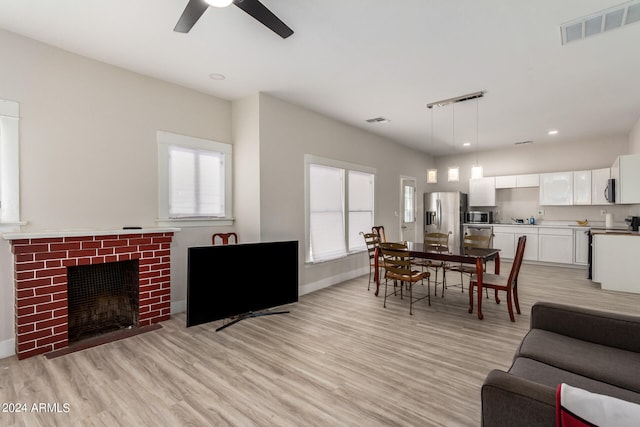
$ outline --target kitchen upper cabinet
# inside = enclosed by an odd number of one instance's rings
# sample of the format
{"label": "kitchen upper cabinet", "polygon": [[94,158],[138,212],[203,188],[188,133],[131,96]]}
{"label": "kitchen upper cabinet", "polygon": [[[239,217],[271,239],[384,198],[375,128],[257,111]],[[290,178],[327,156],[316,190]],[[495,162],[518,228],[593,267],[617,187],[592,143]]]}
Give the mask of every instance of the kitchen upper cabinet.
{"label": "kitchen upper cabinet", "polygon": [[591,170],[591,204],[596,205],[603,205],[610,204],[606,197],[606,192],[608,181],[611,176],[610,168],[605,168],[601,169]]}
{"label": "kitchen upper cabinet", "polygon": [[496,194],[495,177],[484,177],[486,178],[473,179],[469,180],[469,189],[468,202],[469,206],[483,207],[496,206],[495,196]]}
{"label": "kitchen upper cabinet", "polygon": [[582,171],[573,171],[573,205],[590,205],[592,202],[592,176],[590,170],[586,170]]}
{"label": "kitchen upper cabinet", "polygon": [[520,188],[533,187],[538,187],[540,180],[540,174],[526,174],[522,175],[516,175],[516,187]]}
{"label": "kitchen upper cabinet", "polygon": [[539,261],[569,264],[573,264],[573,257],[574,237],[572,229],[556,228],[540,228],[538,236],[538,246],[539,250],[538,257]]}
{"label": "kitchen upper cabinet", "polygon": [[496,183],[496,189],[514,188],[539,187],[539,174],[525,174],[521,175],[499,176],[495,177]]}
{"label": "kitchen upper cabinet", "polygon": [[633,204],[640,203],[640,185],[637,184],[640,182],[640,154],[627,155],[619,156],[614,164],[611,168],[611,177],[616,179],[616,187],[615,191],[616,195],[615,203],[628,204]]}
{"label": "kitchen upper cabinet", "polygon": [[514,174],[509,176],[496,176],[495,179],[495,185],[496,189],[513,188],[517,187],[517,178]]}
{"label": "kitchen upper cabinet", "polygon": [[557,173],[546,173],[540,174],[540,205],[573,205],[573,172],[559,172]]}

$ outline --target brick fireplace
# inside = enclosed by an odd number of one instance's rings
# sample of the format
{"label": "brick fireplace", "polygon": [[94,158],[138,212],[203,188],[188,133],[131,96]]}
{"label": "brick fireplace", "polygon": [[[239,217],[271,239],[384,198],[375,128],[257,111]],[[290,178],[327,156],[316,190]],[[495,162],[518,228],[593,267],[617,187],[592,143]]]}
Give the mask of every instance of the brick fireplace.
{"label": "brick fireplace", "polygon": [[175,229],[144,229],[140,230],[120,230],[116,232],[88,232],[24,234],[5,235],[4,238],[10,240],[14,257],[15,295],[15,334],[16,355],[21,359],[69,347],[68,328],[69,324],[68,297],[68,267],[136,260],[138,265],[139,295],[137,323],[138,328],[170,319],[170,269],[170,247]]}

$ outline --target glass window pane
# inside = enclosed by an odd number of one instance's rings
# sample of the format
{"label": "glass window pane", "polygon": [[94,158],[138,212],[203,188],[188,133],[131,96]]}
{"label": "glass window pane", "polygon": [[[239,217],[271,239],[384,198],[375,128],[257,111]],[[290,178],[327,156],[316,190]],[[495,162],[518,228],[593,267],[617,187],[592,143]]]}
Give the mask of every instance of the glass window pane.
{"label": "glass window pane", "polygon": [[203,152],[199,153],[198,208],[198,214],[206,216],[224,216],[224,202],[225,198],[224,191],[225,186],[224,181],[224,157],[221,153]]}
{"label": "glass window pane", "polygon": [[192,151],[175,148],[171,148],[169,156],[169,211],[172,216],[177,216],[192,215],[195,210],[195,188],[194,183],[195,179],[194,172],[195,156]]}
{"label": "glass window pane", "polygon": [[414,187],[409,185],[405,185],[403,193],[404,193],[404,217],[403,219],[405,223],[411,223],[415,222],[414,193]]}
{"label": "glass window pane", "polygon": [[310,164],[309,168],[310,240],[310,252],[312,261],[320,261],[346,255],[345,240],[344,215],[344,170],[320,165]]}
{"label": "glass window pane", "polygon": [[373,212],[365,211],[367,212],[349,212],[349,251],[365,250],[366,246],[364,242],[363,236],[359,234],[361,232],[370,233],[373,225]]}

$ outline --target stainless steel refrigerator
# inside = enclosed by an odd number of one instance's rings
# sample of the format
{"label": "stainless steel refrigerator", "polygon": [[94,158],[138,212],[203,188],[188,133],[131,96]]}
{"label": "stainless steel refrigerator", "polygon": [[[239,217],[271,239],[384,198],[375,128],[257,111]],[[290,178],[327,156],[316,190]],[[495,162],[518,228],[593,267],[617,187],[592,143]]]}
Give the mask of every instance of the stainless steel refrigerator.
{"label": "stainless steel refrigerator", "polygon": [[449,239],[449,244],[450,248],[460,248],[462,243],[464,216],[467,209],[467,194],[459,192],[433,192],[424,194],[424,228],[425,232],[431,232],[452,233]]}

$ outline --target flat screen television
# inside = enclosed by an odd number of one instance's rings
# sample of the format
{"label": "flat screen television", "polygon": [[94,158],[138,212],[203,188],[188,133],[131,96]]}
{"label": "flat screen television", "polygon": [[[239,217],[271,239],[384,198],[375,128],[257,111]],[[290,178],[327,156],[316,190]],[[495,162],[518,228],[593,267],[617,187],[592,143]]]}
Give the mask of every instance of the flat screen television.
{"label": "flat screen television", "polygon": [[282,241],[254,243],[236,244],[188,248],[187,295],[187,327],[233,317],[238,319],[276,313],[270,312],[258,313],[262,311],[298,301],[298,241]]}

